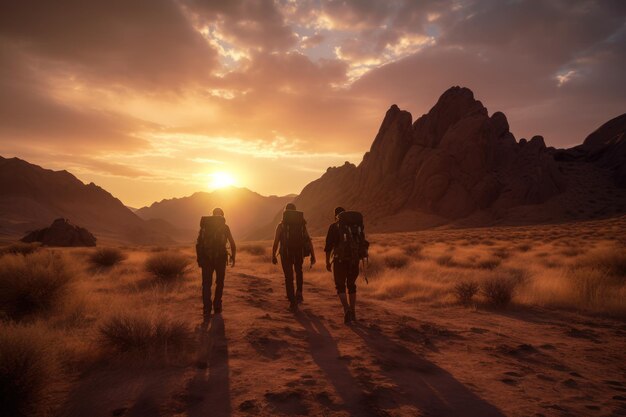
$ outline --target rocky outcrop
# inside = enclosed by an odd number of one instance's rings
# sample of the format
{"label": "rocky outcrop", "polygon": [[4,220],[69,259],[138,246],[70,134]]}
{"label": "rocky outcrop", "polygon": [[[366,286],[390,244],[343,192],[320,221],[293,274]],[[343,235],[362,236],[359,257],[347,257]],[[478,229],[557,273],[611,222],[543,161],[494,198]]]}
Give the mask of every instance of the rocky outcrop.
{"label": "rocky outcrop", "polygon": [[529,141],[522,139],[518,142],[510,131],[506,116],[499,111],[490,116],[487,110],[468,88],[454,87],[446,91],[430,111],[413,122],[411,114],[393,105],[387,112],[371,147],[358,167],[348,163],[341,167],[329,169],[322,177],[305,187],[295,202],[299,209],[305,210],[311,229],[321,231],[324,223],[332,219],[332,208],[337,205],[344,205],[363,211],[371,222],[406,212],[421,213],[438,224],[459,220],[480,211],[488,211],[495,216],[514,206],[542,203],[565,189],[565,181],[542,137],[537,135]]}
{"label": "rocky outcrop", "polygon": [[68,221],[68,219],[61,218],[54,220],[50,227],[33,231],[20,240],[28,243],[39,242],[46,246],[69,247],[87,247],[96,246],[96,238],[87,229],[74,225]]}

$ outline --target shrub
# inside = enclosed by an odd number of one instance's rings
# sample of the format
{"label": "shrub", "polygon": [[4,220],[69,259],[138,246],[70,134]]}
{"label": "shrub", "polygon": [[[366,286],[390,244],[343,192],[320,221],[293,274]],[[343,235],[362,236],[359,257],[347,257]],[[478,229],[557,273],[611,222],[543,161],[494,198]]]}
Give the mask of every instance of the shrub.
{"label": "shrub", "polygon": [[400,269],[405,267],[410,261],[409,257],[403,254],[399,253],[390,253],[385,255],[383,259],[386,267],[390,269]]}
{"label": "shrub", "polygon": [[0,256],[8,254],[20,254],[25,255],[30,254],[38,250],[42,246],[38,243],[31,243],[17,242],[15,243],[0,247]]}
{"label": "shrub", "polygon": [[63,302],[64,298],[69,294],[75,277],[73,272],[69,268],[63,258],[58,254],[46,251],[23,256],[5,256],[0,259],[0,310],[13,319],[19,319],[33,314],[46,312],[54,309]]}
{"label": "shrub", "polygon": [[104,268],[111,267],[121,262],[127,258],[127,257],[120,249],[111,247],[105,247],[96,249],[96,251],[92,253],[89,259],[92,264],[97,267],[102,267]]}
{"label": "shrub", "polygon": [[498,258],[492,258],[488,259],[485,259],[478,262],[477,267],[481,269],[494,269],[496,268],[501,264],[501,260]]}
{"label": "shrub", "polygon": [[453,259],[451,255],[442,255],[435,259],[437,264],[441,266],[452,267],[457,265],[457,264]]}
{"label": "shrub", "polygon": [[42,329],[20,326],[13,324],[0,324],[0,416],[31,416],[43,413],[51,382],[58,373],[56,362],[53,353],[49,350],[50,342]]}
{"label": "shrub", "polygon": [[421,245],[417,244],[410,244],[404,247],[404,252],[407,256],[412,257],[421,257],[421,253],[423,248]]}
{"label": "shrub", "polygon": [[109,318],[99,328],[100,341],[107,348],[115,352],[125,354],[150,354],[163,355],[183,351],[191,345],[193,338],[188,326],[183,321],[174,321],[164,317],[151,318],[146,316],[136,315],[120,315]]}
{"label": "shrub", "polygon": [[512,299],[516,285],[516,281],[512,279],[499,276],[501,277],[495,277],[485,280],[482,285],[482,292],[486,299],[487,303],[493,307],[499,308],[503,308],[509,305]]}
{"label": "shrub", "polygon": [[149,257],[146,261],[145,268],[150,273],[156,278],[163,281],[173,281],[182,278],[189,268],[190,260],[184,255],[179,253],[163,252],[157,252]]}
{"label": "shrub", "polygon": [[471,304],[473,297],[477,294],[479,290],[479,286],[477,282],[471,281],[463,281],[456,284],[454,288],[454,292],[456,296],[458,301],[463,305],[467,306]]}
{"label": "shrub", "polygon": [[581,257],[575,266],[580,267],[588,267],[598,269],[603,271],[615,278],[626,278],[626,247],[612,246],[610,247],[606,247],[595,250]]}
{"label": "shrub", "polygon": [[267,248],[264,246],[260,244],[249,244],[241,247],[241,252],[246,252],[252,255],[257,256],[265,256],[267,253]]}

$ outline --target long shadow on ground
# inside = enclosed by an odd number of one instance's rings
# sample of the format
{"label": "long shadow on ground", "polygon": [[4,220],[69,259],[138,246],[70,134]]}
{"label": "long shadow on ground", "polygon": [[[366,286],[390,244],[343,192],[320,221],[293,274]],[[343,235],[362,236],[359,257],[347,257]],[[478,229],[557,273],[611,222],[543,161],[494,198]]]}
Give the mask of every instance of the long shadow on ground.
{"label": "long shadow on ground", "polygon": [[358,324],[351,327],[355,334],[361,337],[371,352],[375,356],[384,376],[393,382],[397,386],[390,394],[398,404],[404,404],[414,406],[426,415],[447,416],[482,417],[503,417],[504,415],[499,409],[476,395],[446,371],[393,340],[377,329]]}
{"label": "long shadow on ground", "polygon": [[336,411],[344,410],[355,416],[373,416],[386,415],[378,412],[375,408],[368,405],[366,396],[361,385],[352,375],[346,363],[341,359],[337,344],[318,316],[308,310],[304,310],[296,315],[297,321],[303,326],[307,333],[311,356],[315,362],[324,373],[341,399],[344,404],[337,404],[326,402],[325,406]]}
{"label": "long shadow on ground", "polygon": [[189,382],[187,389],[188,394],[188,416],[193,417],[203,417],[207,416],[218,417],[227,417],[231,415],[230,387],[229,378],[229,360],[227,340],[225,336],[225,325],[221,315],[216,315],[211,321],[210,328],[201,335],[201,347],[197,373]]}

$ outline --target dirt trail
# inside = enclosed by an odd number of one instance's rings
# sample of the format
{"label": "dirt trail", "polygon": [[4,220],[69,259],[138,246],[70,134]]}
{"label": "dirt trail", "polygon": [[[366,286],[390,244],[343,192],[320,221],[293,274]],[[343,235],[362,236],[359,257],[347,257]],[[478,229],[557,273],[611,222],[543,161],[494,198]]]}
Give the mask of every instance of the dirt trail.
{"label": "dirt trail", "polygon": [[[568,314],[523,310],[503,314],[452,307],[428,309],[416,305],[380,300],[360,300],[358,324],[345,326],[331,282],[305,282],[305,302],[300,312],[294,315],[287,310],[282,277],[277,274],[259,273],[245,267],[229,269],[224,297],[224,314],[214,317],[208,328],[198,327],[200,346],[195,363],[182,369],[147,372],[123,372],[104,381],[102,375],[94,375],[84,383],[70,415],[135,416],[174,415],[178,416],[285,415],[342,416],[499,416],[626,415],[626,367],[624,359],[626,344],[626,327],[623,323]],[[201,304],[199,299],[189,306],[188,318],[191,323],[200,323]]]}

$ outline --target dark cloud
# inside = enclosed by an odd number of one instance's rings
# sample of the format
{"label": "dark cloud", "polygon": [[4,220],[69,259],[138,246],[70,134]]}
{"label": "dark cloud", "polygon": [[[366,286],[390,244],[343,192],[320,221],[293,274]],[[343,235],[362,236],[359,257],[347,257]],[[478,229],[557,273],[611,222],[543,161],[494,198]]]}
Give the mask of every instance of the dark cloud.
{"label": "dark cloud", "polygon": [[106,82],[108,89],[118,85],[135,89],[168,90],[189,83],[202,82],[216,65],[216,53],[196,30],[188,22],[181,9],[175,2],[166,0],[99,0],[93,1],[71,0],[47,1],[25,0],[12,2],[4,1],[0,9],[0,41],[19,47],[22,51],[31,53],[48,60],[48,64],[71,75],[95,82]]}
{"label": "dark cloud", "polygon": [[297,39],[291,28],[284,20],[283,15],[273,0],[267,0],[185,0],[185,4],[191,12],[196,13],[203,24],[216,27],[230,41],[243,48],[258,48],[264,51],[270,51],[285,50],[295,45]]}

